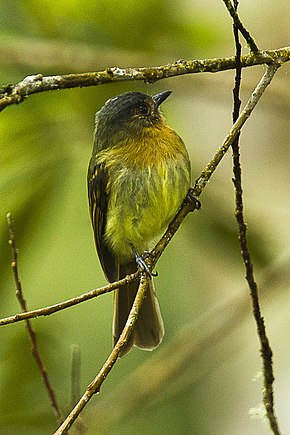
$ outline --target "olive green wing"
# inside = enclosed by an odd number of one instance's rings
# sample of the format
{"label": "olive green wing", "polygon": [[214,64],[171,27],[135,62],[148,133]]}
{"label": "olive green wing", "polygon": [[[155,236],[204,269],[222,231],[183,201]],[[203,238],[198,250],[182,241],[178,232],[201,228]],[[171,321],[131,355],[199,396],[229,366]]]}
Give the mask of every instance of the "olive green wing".
{"label": "olive green wing", "polygon": [[94,235],[96,247],[100,262],[104,272],[109,281],[113,282],[118,279],[118,263],[116,258],[109,250],[104,239],[107,213],[108,201],[109,196],[108,187],[108,173],[104,164],[98,164],[93,156],[88,169],[88,193],[90,213]]}

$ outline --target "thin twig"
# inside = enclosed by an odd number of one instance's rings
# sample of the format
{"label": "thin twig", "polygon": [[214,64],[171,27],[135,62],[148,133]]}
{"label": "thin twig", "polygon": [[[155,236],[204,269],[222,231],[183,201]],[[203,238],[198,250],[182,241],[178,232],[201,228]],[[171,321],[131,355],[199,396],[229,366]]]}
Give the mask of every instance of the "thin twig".
{"label": "thin twig", "polygon": [[60,435],[66,432],[72,425],[82,410],[93,396],[95,394],[99,392],[102,385],[108,375],[116,362],[123,345],[127,342],[133,330],[135,324],[138,317],[139,311],[142,305],[143,299],[146,292],[148,279],[146,275],[142,275],[140,281],[139,287],[132,307],[123,331],[107,360],[98,374],[90,384],[81,398],[69,415],[54,434],[55,435]]}
{"label": "thin twig", "polygon": [[235,9],[230,0],[223,0],[233,20],[236,27],[241,33],[247,42],[248,45],[251,51],[256,54],[259,53],[259,49],[255,42],[253,38],[244,26],[240,20],[236,10]]}
{"label": "thin twig", "polygon": [[[26,326],[31,343],[32,347],[32,352],[35,360],[38,367],[46,390],[54,413],[58,421],[61,422],[63,417],[60,409],[58,405],[55,393],[50,382],[46,368],[38,347],[36,333],[31,324],[29,320],[26,320]],[[27,312],[27,305],[26,301],[24,297],[21,283],[18,270],[18,252],[15,241],[15,235],[13,221],[11,214],[9,213],[7,216],[8,227],[9,231],[9,244],[11,248],[12,256],[12,262],[11,264],[13,272],[16,288],[16,295],[23,312]]]}
{"label": "thin twig", "polygon": [[74,298],[46,307],[18,314],[4,318],[0,319],[0,326],[2,326],[21,321],[42,316],[46,316],[70,307],[91,299],[110,292],[125,285],[130,284],[139,278],[139,274],[138,270],[136,273],[129,275],[122,279],[113,283],[111,283],[97,289],[92,290]]}
{"label": "thin twig", "polygon": [[[241,83],[242,69],[241,60],[241,56],[242,48],[239,39],[239,29],[235,21],[233,24],[233,29],[236,51],[236,66],[235,81],[235,85],[233,91],[234,104],[233,111],[233,124],[238,120],[241,103],[240,96],[239,98]],[[238,134],[235,140],[232,145],[232,148],[235,154],[235,151],[239,152],[239,140],[240,134]],[[238,4],[238,0],[234,0],[234,12],[237,13]]]}
{"label": "thin twig", "polygon": [[[180,60],[170,64],[156,67],[132,68],[125,68],[113,67],[102,71],[86,73],[62,75],[50,76],[44,76],[41,74],[32,75],[25,78],[17,84],[8,84],[0,88],[0,111],[9,105],[21,103],[25,98],[32,94],[47,91],[79,87],[95,86],[108,83],[124,81],[143,81],[147,83],[153,83],[159,80],[180,75],[209,72],[213,73],[236,68],[235,60],[235,56],[226,58],[218,58],[198,60]],[[278,62],[282,63],[290,60],[290,47],[285,47],[280,49],[258,52],[254,51],[247,55],[241,57],[241,63],[243,68],[255,65],[268,64]]]}
{"label": "thin twig", "polygon": [[[239,140],[239,133],[232,145],[233,155],[233,172],[234,174],[233,181],[235,188],[235,200],[236,206],[235,215],[238,226],[240,247],[246,271],[246,278],[249,286],[254,316],[256,321],[258,334],[260,341],[263,364],[264,385],[263,396],[263,402],[266,410],[266,414],[272,430],[275,435],[279,435],[280,433],[277,420],[274,409],[273,384],[274,380],[272,360],[272,351],[267,336],[264,322],[260,308],[258,292],[258,287],[254,277],[253,265],[248,247],[246,234],[247,228],[244,218],[243,207],[243,201],[242,178],[240,161]],[[235,20],[233,26],[236,50],[236,66],[235,86],[233,90],[234,105],[233,110],[233,122],[236,121],[239,115],[239,110],[241,102],[239,98],[241,79],[241,73],[242,69],[240,61],[241,51],[241,47],[238,34],[238,27]],[[234,1],[235,10],[238,6],[238,1]]]}

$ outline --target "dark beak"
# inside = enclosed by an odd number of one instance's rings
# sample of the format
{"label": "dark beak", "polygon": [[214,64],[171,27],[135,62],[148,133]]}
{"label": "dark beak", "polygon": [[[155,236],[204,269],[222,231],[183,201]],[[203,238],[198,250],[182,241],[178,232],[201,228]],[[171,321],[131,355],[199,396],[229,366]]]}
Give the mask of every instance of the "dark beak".
{"label": "dark beak", "polygon": [[173,91],[165,91],[160,93],[159,93],[153,96],[152,97],[152,101],[153,99],[155,109],[157,109],[169,96],[172,92]]}

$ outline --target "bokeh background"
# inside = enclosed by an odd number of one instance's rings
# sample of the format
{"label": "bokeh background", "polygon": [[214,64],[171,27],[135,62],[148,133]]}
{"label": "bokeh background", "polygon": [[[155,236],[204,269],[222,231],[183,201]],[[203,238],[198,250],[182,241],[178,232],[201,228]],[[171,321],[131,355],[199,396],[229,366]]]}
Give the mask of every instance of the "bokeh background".
{"label": "bokeh background", "polygon": [[[269,433],[261,405],[262,377],[258,341],[240,255],[234,213],[231,159],[230,152],[203,193],[201,211],[188,217],[158,264],[157,290],[166,326],[166,335],[159,349],[150,354],[136,349],[118,362],[97,396],[90,402],[82,416],[88,434],[130,434],[263,435]],[[95,111],[110,97],[127,90],[137,90],[153,94],[170,88],[174,92],[163,108],[167,120],[185,140],[192,160],[193,178],[197,177],[230,128],[234,71],[215,74],[202,74],[174,78],[151,85],[135,82],[53,92],[34,95],[18,106],[7,107],[0,115],[0,317],[19,312],[10,265],[6,213],[11,212],[14,216],[21,279],[28,305],[32,309],[62,301],[104,284],[105,280],[97,260],[87,206],[86,173],[91,151]],[[71,0],[12,0],[0,3],[0,84],[15,83],[36,72],[46,75],[100,70],[112,66],[144,66],[159,65],[177,60],[226,56],[234,53],[231,21],[222,1],[202,0],[157,1]],[[290,433],[289,405],[290,401],[290,210],[289,179],[290,153],[290,111],[289,64],[281,68],[244,129],[241,138],[245,209],[250,247],[260,288],[261,304],[274,357],[276,409],[283,433]],[[81,393],[97,373],[111,350],[112,295],[107,295],[50,316],[33,321],[47,369],[61,407],[66,415],[71,406],[71,346],[77,343],[81,352]],[[24,323],[1,327],[0,372],[0,432],[5,435],[52,434],[57,426],[32,355]],[[290,8],[284,1],[241,0],[240,16],[262,49],[272,49],[289,45]],[[265,69],[261,66],[243,70],[242,96],[244,103]]]}

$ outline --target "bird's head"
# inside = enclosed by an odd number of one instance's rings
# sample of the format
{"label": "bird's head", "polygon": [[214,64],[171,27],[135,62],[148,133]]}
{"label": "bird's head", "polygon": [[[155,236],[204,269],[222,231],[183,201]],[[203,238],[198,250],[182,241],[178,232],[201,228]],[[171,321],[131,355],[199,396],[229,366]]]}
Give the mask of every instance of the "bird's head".
{"label": "bird's head", "polygon": [[126,137],[135,135],[137,139],[140,135],[144,134],[144,129],[147,130],[153,128],[157,128],[164,125],[165,121],[160,109],[161,104],[171,93],[171,91],[165,91],[152,96],[139,92],[128,92],[109,99],[101,109],[97,112],[96,117],[95,140],[97,147],[103,149],[113,145],[117,142],[125,139]]}

